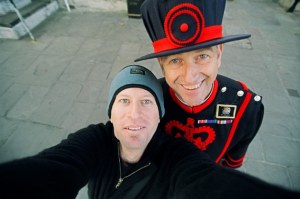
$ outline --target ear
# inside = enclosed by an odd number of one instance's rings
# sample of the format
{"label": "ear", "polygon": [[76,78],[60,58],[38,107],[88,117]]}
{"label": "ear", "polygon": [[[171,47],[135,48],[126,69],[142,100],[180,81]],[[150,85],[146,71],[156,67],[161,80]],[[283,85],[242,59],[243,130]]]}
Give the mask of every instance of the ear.
{"label": "ear", "polygon": [[163,66],[163,59],[159,57],[158,59],[157,57],[157,60],[161,68],[161,70],[164,77],[165,75],[165,74]]}
{"label": "ear", "polygon": [[219,69],[221,65],[221,60],[223,52],[223,44],[220,44],[217,46],[218,50],[217,63]]}

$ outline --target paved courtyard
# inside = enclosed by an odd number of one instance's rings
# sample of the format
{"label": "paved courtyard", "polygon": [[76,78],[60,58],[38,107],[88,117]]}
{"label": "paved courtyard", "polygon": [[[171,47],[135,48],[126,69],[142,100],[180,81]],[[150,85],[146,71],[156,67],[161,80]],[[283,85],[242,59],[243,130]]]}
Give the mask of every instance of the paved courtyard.
{"label": "paved courtyard", "polygon": [[[134,59],[152,51],[149,39],[144,29],[141,19],[128,18],[126,12],[82,12],[74,9],[70,13],[65,10],[61,9],[33,31],[37,41],[33,41],[27,36],[19,40],[0,40],[0,162],[35,154],[45,148],[57,144],[70,133],[90,124],[107,121],[106,108],[107,89],[112,78],[121,67],[133,63]],[[250,39],[226,44],[220,73],[245,82],[251,89],[262,96],[265,107],[265,117],[261,128],[257,136],[250,146],[245,163],[239,170],[258,177],[266,181],[278,184],[288,188],[300,190],[300,77],[300,12],[287,13],[275,2],[268,0],[235,0],[228,1],[224,19],[224,34],[249,33],[253,35]],[[160,78],[161,72],[156,60],[138,62],[148,67]],[[79,194],[78,198],[86,198],[85,189]]]}

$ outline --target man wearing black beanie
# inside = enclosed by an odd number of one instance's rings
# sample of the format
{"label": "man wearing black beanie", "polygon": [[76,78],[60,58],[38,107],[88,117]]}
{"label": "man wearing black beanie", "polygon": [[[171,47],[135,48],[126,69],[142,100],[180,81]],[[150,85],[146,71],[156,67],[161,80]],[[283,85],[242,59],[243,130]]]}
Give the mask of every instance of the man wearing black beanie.
{"label": "man wearing black beanie", "polygon": [[25,199],[64,199],[75,198],[79,190],[88,183],[89,198],[96,199],[118,198],[131,199],[135,198],[150,199],[160,199],[177,198],[182,199],[193,198],[197,199],[202,198],[216,199],[233,198],[270,198],[275,199],[300,198],[299,193],[288,190],[269,184],[258,179],[233,170],[226,169],[213,162],[207,155],[182,138],[176,139],[157,130],[158,123],[164,114],[163,94],[156,77],[148,70],[142,66],[132,65],[121,70],[113,80],[108,97],[108,105],[107,109],[110,121],[104,124],[91,125],[74,133],[57,145],[44,150],[37,155],[0,164],[0,199],[10,198]]}

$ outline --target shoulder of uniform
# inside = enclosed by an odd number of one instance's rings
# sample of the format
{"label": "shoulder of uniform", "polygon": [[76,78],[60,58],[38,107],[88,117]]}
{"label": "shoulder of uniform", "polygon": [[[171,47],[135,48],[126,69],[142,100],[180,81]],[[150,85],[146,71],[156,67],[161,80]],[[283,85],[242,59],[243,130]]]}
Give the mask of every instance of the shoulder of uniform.
{"label": "shoulder of uniform", "polygon": [[239,90],[243,89],[241,90],[247,90],[248,88],[246,84],[240,81],[235,80],[222,75],[218,75],[217,78],[218,84],[219,82],[219,87],[226,87],[232,89]]}
{"label": "shoulder of uniform", "polygon": [[262,100],[262,96],[258,95],[248,88],[248,87],[244,82],[235,80],[222,75],[218,75],[217,78],[219,88],[222,93],[232,95],[237,95],[235,96],[240,97],[245,96],[245,94],[249,93],[252,95],[252,99],[256,102],[260,102]]}

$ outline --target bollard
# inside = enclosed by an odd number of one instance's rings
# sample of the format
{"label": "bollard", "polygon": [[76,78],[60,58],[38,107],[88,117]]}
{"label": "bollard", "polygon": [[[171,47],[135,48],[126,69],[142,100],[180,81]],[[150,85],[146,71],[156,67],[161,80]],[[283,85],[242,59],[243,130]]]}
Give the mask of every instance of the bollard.
{"label": "bollard", "polygon": [[128,16],[128,17],[139,18],[141,17],[140,7],[144,0],[127,0]]}

